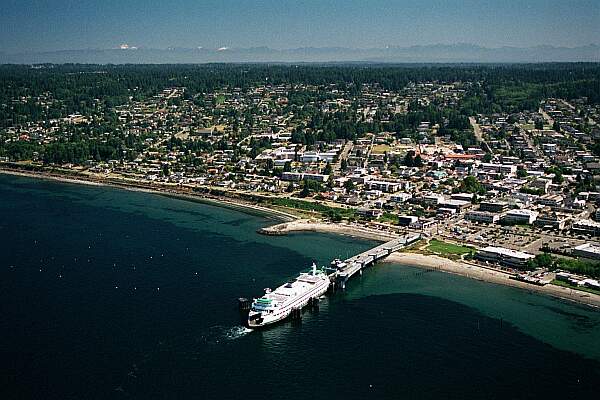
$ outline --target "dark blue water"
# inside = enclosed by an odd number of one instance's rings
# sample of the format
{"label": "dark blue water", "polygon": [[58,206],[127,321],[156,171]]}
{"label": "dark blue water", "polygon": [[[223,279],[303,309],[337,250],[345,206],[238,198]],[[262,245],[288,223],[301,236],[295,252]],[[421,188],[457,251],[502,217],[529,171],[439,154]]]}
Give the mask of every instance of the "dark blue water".
{"label": "dark blue water", "polygon": [[596,394],[600,375],[600,318],[595,310],[509,288],[495,286],[437,272],[424,274],[416,269],[392,265],[379,265],[351,284],[347,291],[327,297],[318,312],[306,312],[301,323],[287,322],[264,331],[249,332],[240,323],[236,297],[259,295],[264,287],[280,284],[315,260],[322,264],[367,248],[373,243],[329,235],[303,234],[275,238],[256,235],[255,230],[274,221],[265,217],[248,215],[233,210],[142,193],[0,176],[0,302],[2,306],[0,357],[2,398],[292,398],[540,398],[574,398]]}

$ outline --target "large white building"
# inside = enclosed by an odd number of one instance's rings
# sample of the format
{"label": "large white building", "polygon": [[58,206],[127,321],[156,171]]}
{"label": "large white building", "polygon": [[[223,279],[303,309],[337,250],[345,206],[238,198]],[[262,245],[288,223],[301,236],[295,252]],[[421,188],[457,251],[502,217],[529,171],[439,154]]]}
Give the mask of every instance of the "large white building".
{"label": "large white building", "polygon": [[536,211],[525,209],[514,209],[516,210],[511,210],[506,213],[502,219],[504,223],[513,224],[532,224],[536,219],[539,213]]}
{"label": "large white building", "polygon": [[480,260],[490,262],[496,263],[510,267],[521,268],[526,266],[528,261],[535,257],[531,254],[501,247],[488,246],[478,251],[475,257]]}
{"label": "large white building", "polygon": [[600,259],[600,246],[595,245],[590,243],[587,243],[577,246],[572,249],[572,254],[576,256],[591,259]]}
{"label": "large white building", "polygon": [[303,163],[314,163],[322,161],[327,162],[333,162],[335,157],[336,157],[337,153],[333,152],[312,152],[308,151],[310,152],[306,152],[300,156],[300,161]]}

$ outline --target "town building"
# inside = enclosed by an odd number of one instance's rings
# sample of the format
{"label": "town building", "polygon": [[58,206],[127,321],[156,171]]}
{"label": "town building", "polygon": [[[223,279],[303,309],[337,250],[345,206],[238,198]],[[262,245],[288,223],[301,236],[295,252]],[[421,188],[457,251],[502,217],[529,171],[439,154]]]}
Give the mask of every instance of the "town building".
{"label": "town building", "polygon": [[503,217],[501,221],[507,224],[532,224],[536,219],[539,213],[535,211],[526,209],[516,209],[508,211]]}
{"label": "town building", "polygon": [[504,202],[482,201],[479,206],[479,210],[488,212],[499,213],[503,212],[507,210],[509,206],[508,203]]}
{"label": "town building", "polygon": [[549,229],[562,230],[566,229],[569,222],[571,221],[571,217],[566,215],[554,212],[549,213],[540,213],[534,222],[534,226],[544,229]]}
{"label": "town building", "polygon": [[583,219],[574,222],[572,228],[573,231],[584,234],[595,236],[600,236],[600,223],[589,219]]}
{"label": "town building", "polygon": [[384,192],[391,193],[397,192],[400,188],[401,183],[397,182],[393,182],[381,181],[370,180],[365,183],[366,188],[371,189],[380,190]]}
{"label": "town building", "polygon": [[596,260],[600,260],[600,246],[590,243],[586,243],[575,247],[571,250],[572,255],[579,257]]}
{"label": "town building", "polygon": [[560,207],[563,205],[564,201],[564,197],[561,195],[547,194],[537,199],[537,203],[541,205],[544,205],[552,207]]}
{"label": "town building", "polygon": [[450,199],[448,200],[443,200],[437,203],[438,208],[444,208],[458,210],[463,210],[468,208],[472,206],[472,202],[468,201]]}
{"label": "town building", "polygon": [[527,266],[528,261],[534,258],[532,254],[501,247],[488,246],[477,251],[475,258],[482,261],[495,263],[509,267],[519,268],[523,268]]}
{"label": "town building", "polygon": [[470,211],[466,213],[464,219],[469,221],[476,222],[492,224],[498,222],[500,218],[500,214],[484,211],[473,210],[475,211]]}
{"label": "town building", "polygon": [[401,226],[409,226],[412,224],[417,222],[418,221],[418,217],[416,216],[409,216],[401,215],[399,216],[398,217],[398,224]]}

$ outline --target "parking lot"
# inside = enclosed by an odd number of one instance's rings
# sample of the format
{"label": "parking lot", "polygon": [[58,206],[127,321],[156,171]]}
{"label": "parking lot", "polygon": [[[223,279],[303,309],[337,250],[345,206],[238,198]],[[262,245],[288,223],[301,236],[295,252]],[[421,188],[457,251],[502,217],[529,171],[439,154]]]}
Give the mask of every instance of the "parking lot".
{"label": "parking lot", "polygon": [[473,244],[481,247],[488,246],[493,246],[504,247],[534,253],[538,252],[543,247],[548,247],[559,250],[567,250],[580,244],[594,242],[599,243],[598,238],[577,234],[567,231],[562,232],[548,231],[543,231],[537,228],[530,226],[502,226],[495,224],[476,223],[462,220],[439,227],[437,233],[444,236],[460,242]]}

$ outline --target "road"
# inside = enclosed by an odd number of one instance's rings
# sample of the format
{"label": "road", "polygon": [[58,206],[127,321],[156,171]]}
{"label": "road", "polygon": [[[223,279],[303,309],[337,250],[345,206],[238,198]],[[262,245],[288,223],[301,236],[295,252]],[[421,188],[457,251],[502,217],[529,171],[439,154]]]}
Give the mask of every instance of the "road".
{"label": "road", "polygon": [[544,110],[540,108],[539,111],[542,115],[546,121],[548,125],[552,126],[554,125],[554,121]]}
{"label": "road", "polygon": [[481,143],[485,146],[484,151],[487,151],[493,154],[493,152],[491,148],[485,140],[480,126],[477,122],[475,118],[476,117],[469,117],[469,121],[473,129],[476,140]]}
{"label": "road", "polygon": [[353,147],[353,142],[351,141],[347,141],[340,153],[338,159],[334,165],[333,166],[333,170],[335,174],[341,170],[341,166],[342,160],[343,160],[347,159],[348,155],[352,149]]}

